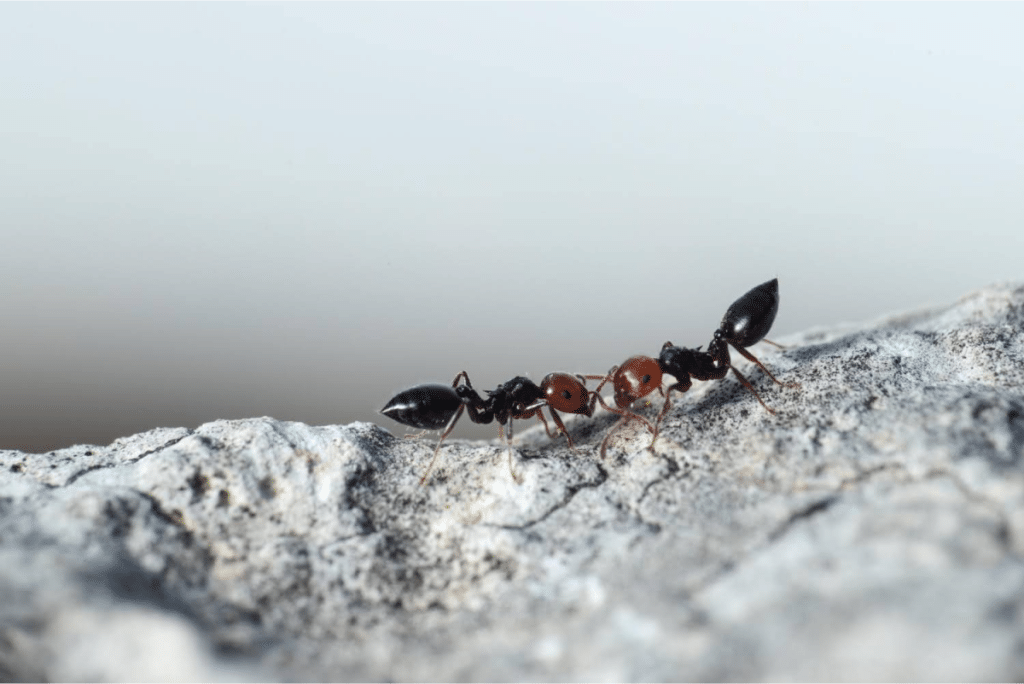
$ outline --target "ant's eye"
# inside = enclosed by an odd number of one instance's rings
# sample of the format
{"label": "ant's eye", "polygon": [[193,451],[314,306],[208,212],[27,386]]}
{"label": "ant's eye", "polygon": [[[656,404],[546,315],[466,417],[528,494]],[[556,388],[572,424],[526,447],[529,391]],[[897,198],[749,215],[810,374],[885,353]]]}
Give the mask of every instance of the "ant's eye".
{"label": "ant's eye", "polygon": [[652,377],[648,374],[643,376],[642,380],[642,384],[646,384],[650,382]]}
{"label": "ant's eye", "polygon": [[563,390],[562,395],[564,399],[568,400],[572,398],[572,393],[568,390]]}

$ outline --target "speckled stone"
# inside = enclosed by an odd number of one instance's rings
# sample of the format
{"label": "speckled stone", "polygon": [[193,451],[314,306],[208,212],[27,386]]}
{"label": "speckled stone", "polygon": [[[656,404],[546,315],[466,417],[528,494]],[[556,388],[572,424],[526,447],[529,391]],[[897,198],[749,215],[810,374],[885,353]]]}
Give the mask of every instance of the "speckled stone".
{"label": "speckled stone", "polygon": [[332,680],[785,680],[1021,680],[1024,667],[1024,285],[1009,283],[973,293],[952,306],[778,339],[785,351],[761,344],[752,349],[777,376],[800,387],[779,387],[745,361],[737,362],[776,414],[769,413],[733,378],[700,384],[675,401],[652,455],[644,428],[629,426],[614,438],[605,461],[596,452],[615,415],[569,419],[577,451],[535,429],[517,437],[517,485],[498,443],[450,441],[428,486],[417,486],[434,444],[398,438],[374,424],[314,427],[262,418],[149,431],[105,446],[78,446],[42,455],[0,451],[0,679],[113,680],[327,679]]}

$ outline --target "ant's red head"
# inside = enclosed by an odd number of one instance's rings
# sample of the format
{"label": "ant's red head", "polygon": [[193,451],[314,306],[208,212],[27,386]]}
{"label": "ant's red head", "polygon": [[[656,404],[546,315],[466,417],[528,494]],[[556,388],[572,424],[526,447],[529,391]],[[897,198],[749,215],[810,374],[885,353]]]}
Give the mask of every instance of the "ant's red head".
{"label": "ant's red head", "polygon": [[551,373],[542,380],[541,387],[544,391],[547,404],[553,409],[565,413],[572,413],[584,415],[590,417],[593,409],[588,404],[589,394],[580,380],[566,373]]}

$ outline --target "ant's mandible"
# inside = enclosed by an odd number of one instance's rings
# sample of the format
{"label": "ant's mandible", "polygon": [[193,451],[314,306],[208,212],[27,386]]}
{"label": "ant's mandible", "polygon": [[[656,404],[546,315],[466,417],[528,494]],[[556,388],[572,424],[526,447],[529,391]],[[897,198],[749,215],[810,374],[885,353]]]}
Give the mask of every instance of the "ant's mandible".
{"label": "ant's mandible", "polygon": [[[511,445],[513,433],[513,420],[535,417],[541,420],[549,437],[555,438],[541,410],[546,406],[559,429],[566,437],[570,449],[575,447],[565,426],[556,411],[592,416],[593,401],[585,386],[583,376],[573,376],[566,373],[551,373],[544,378],[539,386],[526,377],[519,376],[499,385],[494,391],[485,390],[488,395],[486,399],[480,396],[472,386],[467,373],[463,370],[455,378],[451,386],[431,383],[416,386],[398,393],[381,409],[381,413],[405,425],[428,430],[444,429],[420,483],[425,483],[436,461],[442,442],[451,432],[465,409],[473,423],[488,424],[497,419],[500,437],[507,441],[510,474],[518,482],[522,481],[513,468]],[[506,439],[503,428],[508,425]]]}

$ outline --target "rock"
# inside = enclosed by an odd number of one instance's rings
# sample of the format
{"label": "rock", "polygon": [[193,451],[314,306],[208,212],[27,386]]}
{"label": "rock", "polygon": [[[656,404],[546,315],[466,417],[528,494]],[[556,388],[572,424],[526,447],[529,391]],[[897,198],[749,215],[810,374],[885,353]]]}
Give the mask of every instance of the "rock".
{"label": "rock", "polygon": [[737,362],[775,413],[768,413],[734,378],[699,384],[674,402],[653,455],[645,450],[650,434],[633,424],[616,435],[603,462],[596,450],[613,414],[568,420],[578,451],[538,430],[517,431],[516,485],[498,443],[449,441],[428,486],[417,486],[434,442],[399,439],[377,425],[311,426],[265,418],[207,423],[196,429],[158,429],[102,446],[77,446],[44,455],[0,451],[0,679],[119,680],[327,679],[332,680],[782,680],[1021,680],[1024,670],[1024,284],[989,287],[949,307],[785,338],[783,352],[762,344],[754,351],[777,376],[800,387],[779,387],[745,361]]}

